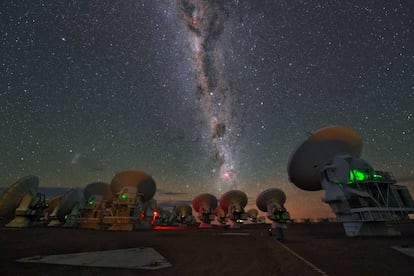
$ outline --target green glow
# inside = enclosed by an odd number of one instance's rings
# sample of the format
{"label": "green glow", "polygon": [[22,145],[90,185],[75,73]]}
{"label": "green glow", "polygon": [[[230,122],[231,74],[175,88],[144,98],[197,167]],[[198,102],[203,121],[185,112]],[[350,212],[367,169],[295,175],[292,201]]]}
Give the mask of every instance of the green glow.
{"label": "green glow", "polygon": [[[370,180],[379,180],[383,178],[383,176],[379,173],[374,171],[374,172],[365,171],[357,169],[351,169],[349,172],[349,180],[347,184],[351,184],[357,182],[362,182]],[[342,187],[341,183],[335,183],[338,185]]]}
{"label": "green glow", "polygon": [[89,200],[88,203],[89,205],[93,205],[95,203],[94,200]]}
{"label": "green glow", "polygon": [[291,219],[290,218],[289,213],[287,212],[276,212],[278,213],[274,213],[275,219],[277,220],[281,220],[279,221],[283,220],[283,221]]}
{"label": "green glow", "polygon": [[381,175],[377,173],[373,173],[372,176],[373,179],[382,179],[382,175]]}
{"label": "green glow", "polygon": [[351,169],[350,172],[349,178],[350,182],[348,183],[352,183],[356,181],[361,182],[369,179],[369,174],[366,172],[356,169]]}
{"label": "green glow", "polygon": [[290,217],[288,213],[286,212],[284,213],[283,213],[282,217],[284,220],[288,220]]}
{"label": "green glow", "polygon": [[124,192],[122,195],[121,193],[121,199],[125,200],[126,198],[127,200],[127,196]]}
{"label": "green glow", "polygon": [[65,222],[67,220],[68,216],[69,215],[65,215],[64,218]]}

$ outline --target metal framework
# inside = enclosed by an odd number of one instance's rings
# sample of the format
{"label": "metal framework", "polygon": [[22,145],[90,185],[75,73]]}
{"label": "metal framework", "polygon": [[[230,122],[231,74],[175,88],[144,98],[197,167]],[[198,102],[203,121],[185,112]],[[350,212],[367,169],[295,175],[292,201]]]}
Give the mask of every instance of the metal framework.
{"label": "metal framework", "polygon": [[409,219],[409,214],[414,213],[414,202],[407,188],[404,186],[396,184],[396,180],[390,172],[375,171],[366,166],[362,166],[362,168],[352,168],[355,158],[347,156],[336,157],[332,164],[324,168],[323,173],[322,186],[325,191],[325,197],[323,201],[329,204],[336,215],[338,221],[343,223],[345,231],[347,236],[361,236],[382,235],[389,236],[401,234],[393,228],[391,223]]}

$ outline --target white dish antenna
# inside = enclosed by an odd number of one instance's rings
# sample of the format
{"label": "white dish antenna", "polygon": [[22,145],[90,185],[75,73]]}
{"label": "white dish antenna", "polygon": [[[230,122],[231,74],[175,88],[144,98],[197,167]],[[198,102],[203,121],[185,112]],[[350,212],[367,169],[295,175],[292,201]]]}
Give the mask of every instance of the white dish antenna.
{"label": "white dish antenna", "polygon": [[271,188],[264,191],[259,194],[256,200],[256,204],[260,211],[266,212],[269,219],[275,222],[279,222],[283,223],[290,219],[289,214],[285,208],[284,205],[286,201],[286,197],[285,193],[281,190],[277,188]]}
{"label": "white dish antenna", "polygon": [[217,205],[217,199],[214,195],[207,193],[203,193],[194,198],[192,202],[193,209],[198,213],[198,217],[201,222],[200,227],[208,227],[208,225],[214,218],[214,210],[216,209]]}
{"label": "white dish antenna", "polygon": [[191,206],[187,205],[179,205],[181,206],[176,206],[175,211],[176,219],[181,223],[185,223],[185,224],[194,222],[194,218],[192,214],[192,210]]}
{"label": "white dish antenna", "polygon": [[230,219],[231,227],[237,227],[236,223],[239,224],[243,223],[247,218],[244,208],[247,204],[248,199],[246,194],[242,191],[238,190],[231,190],[222,195],[219,201],[219,204],[223,210],[225,210],[229,219]]}
{"label": "white dish antenna", "polygon": [[321,172],[324,166],[332,160],[335,155],[350,155],[356,157],[360,156],[362,149],[362,142],[360,136],[351,128],[343,126],[327,126],[311,133],[307,140],[299,146],[290,158],[288,165],[288,173],[290,181],[301,189],[309,191],[316,191],[322,189],[321,184],[322,177]]}
{"label": "white dish antenna", "polygon": [[84,197],[87,201],[88,200],[93,196],[101,196],[103,200],[105,200],[109,201],[113,199],[113,196],[110,185],[108,183],[100,182],[95,182],[87,185],[84,190]]}
{"label": "white dish antenna", "polygon": [[129,171],[124,171],[116,174],[112,180],[110,186],[111,190],[114,195],[119,193],[124,187],[136,187],[136,191],[141,198],[141,202],[146,202],[152,199],[156,192],[156,184],[152,177],[148,174],[144,172],[140,171],[132,170],[127,170]]}
{"label": "white dish antenna", "polygon": [[72,189],[65,193],[58,207],[58,209],[56,213],[56,218],[63,222],[67,220],[67,216],[68,216],[72,213],[74,209],[80,209],[84,208],[85,202],[85,200],[84,195],[82,190],[78,188],[74,188],[76,189]]}
{"label": "white dish antenna", "polygon": [[373,236],[380,235],[391,236],[400,234],[385,222],[391,221],[403,221],[409,219],[408,214],[414,213],[414,203],[408,189],[401,185],[395,185],[396,181],[390,172],[376,171],[365,161],[359,158],[362,150],[361,138],[353,129],[343,126],[329,126],[313,132],[307,140],[298,147],[291,157],[288,166],[289,179],[298,187],[304,190],[311,191],[324,189],[325,193],[323,201],[329,204],[336,215],[338,221],[342,222],[347,236]]}
{"label": "white dish antenna", "polygon": [[29,195],[34,196],[38,190],[39,182],[39,178],[35,176],[27,176],[20,179],[13,184],[6,190],[3,193],[0,198],[0,220],[4,220],[6,222],[14,217],[16,209],[19,205],[24,196]]}
{"label": "white dish antenna", "polygon": [[253,222],[257,222],[258,214],[259,213],[257,209],[253,208],[249,209],[246,213],[248,219]]}
{"label": "white dish antenna", "polygon": [[204,211],[209,211],[209,213],[210,213],[215,210],[215,209],[217,206],[217,199],[214,195],[207,193],[203,193],[194,198],[192,202],[192,205],[195,211],[199,213],[199,212]]}
{"label": "white dish antenna", "polygon": [[186,218],[192,215],[192,210],[191,206],[187,205],[176,206],[175,212],[177,216],[177,217],[185,219]]}
{"label": "white dish antenna", "polygon": [[259,209],[260,210],[267,213],[269,204],[277,205],[278,206],[283,207],[285,202],[286,202],[286,198],[285,193],[281,190],[277,188],[271,188],[264,191],[259,194],[256,200],[256,204]]}
{"label": "white dish antenna", "polygon": [[229,212],[229,207],[235,208],[234,209],[234,211],[239,212],[244,212],[244,208],[247,204],[248,198],[247,200],[247,196],[243,191],[237,190],[231,190],[222,195],[222,196],[219,201],[219,203],[221,207],[222,208],[228,212]]}

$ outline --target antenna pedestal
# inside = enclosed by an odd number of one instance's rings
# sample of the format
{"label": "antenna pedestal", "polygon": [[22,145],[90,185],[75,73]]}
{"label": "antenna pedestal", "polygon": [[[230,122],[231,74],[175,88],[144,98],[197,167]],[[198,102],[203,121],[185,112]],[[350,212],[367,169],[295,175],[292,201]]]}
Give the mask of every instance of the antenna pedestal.
{"label": "antenna pedestal", "polygon": [[29,226],[31,222],[29,218],[22,216],[16,216],[14,219],[5,225],[7,227],[20,228],[24,228]]}
{"label": "antenna pedestal", "polygon": [[125,186],[117,193],[116,193],[111,205],[111,209],[105,210],[104,215],[102,219],[102,223],[107,230],[118,231],[131,231],[136,228],[138,224],[143,223],[143,219],[139,220],[139,214],[143,214],[143,205],[139,193],[136,192],[137,188],[130,186]]}
{"label": "antenna pedestal", "polygon": [[361,236],[396,236],[401,234],[395,229],[389,224],[390,222],[408,220],[408,214],[414,212],[414,203],[406,187],[398,185],[395,185],[395,181],[390,173],[375,171],[364,161],[360,159],[347,156],[336,156],[331,165],[325,167],[323,171],[322,187],[325,191],[325,197],[322,201],[330,205],[331,209],[336,215],[338,223],[342,221],[346,235],[350,237]]}

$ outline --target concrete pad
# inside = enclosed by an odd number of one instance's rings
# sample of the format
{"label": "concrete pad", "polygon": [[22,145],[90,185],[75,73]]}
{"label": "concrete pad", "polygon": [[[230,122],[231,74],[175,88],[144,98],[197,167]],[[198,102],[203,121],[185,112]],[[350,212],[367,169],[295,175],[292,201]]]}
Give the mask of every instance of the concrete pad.
{"label": "concrete pad", "polygon": [[170,267],[172,266],[165,258],[152,248],[128,248],[130,249],[125,249],[85,252],[68,254],[41,256],[35,256],[22,258],[17,260],[18,262],[41,263],[68,265],[80,266],[101,267],[121,268],[130,269],[142,269],[153,270]]}
{"label": "concrete pad", "polygon": [[414,258],[414,248],[412,247],[406,247],[396,246],[392,246],[392,248],[410,257]]}

